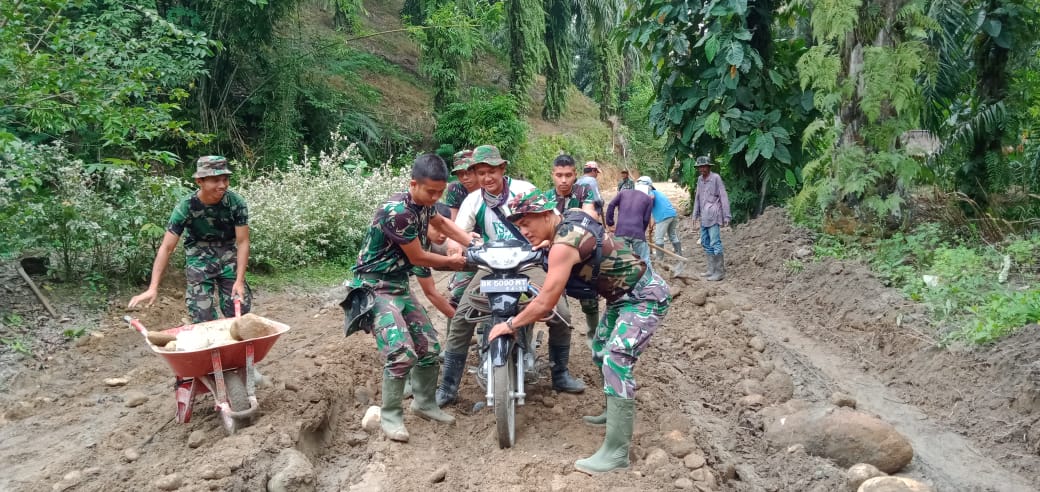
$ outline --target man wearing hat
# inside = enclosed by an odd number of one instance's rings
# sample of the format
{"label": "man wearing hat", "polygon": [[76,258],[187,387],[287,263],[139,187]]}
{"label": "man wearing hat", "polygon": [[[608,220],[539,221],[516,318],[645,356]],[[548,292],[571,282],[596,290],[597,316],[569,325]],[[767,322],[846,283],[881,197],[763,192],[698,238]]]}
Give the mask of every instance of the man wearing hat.
{"label": "man wearing hat", "polygon": [[584,186],[588,188],[592,191],[594,199],[594,206],[599,216],[599,220],[603,221],[603,214],[604,202],[598,186],[598,177],[601,171],[596,161],[587,161],[583,168],[583,175],[577,179],[576,184]]}
{"label": "man wearing hat", "polygon": [[250,246],[247,204],[241,196],[228,189],[230,172],[226,158],[221,156],[203,156],[198,159],[193,177],[198,187],[196,192],[180,200],[171,214],[164,237],[154,260],[150,285],[146,291],[132,298],[128,304],[131,308],[141,303],[150,306],[155,300],[163,273],[179,241],[181,234],[185,235],[186,278],[187,284],[185,299],[192,323],[196,323],[218,319],[217,306],[224,317],[234,317],[233,297],[240,297],[242,314],[249,312],[252,298],[250,289],[245,281]]}
{"label": "man wearing hat", "polygon": [[603,414],[583,417],[587,424],[606,427],[603,444],[592,456],[574,462],[579,471],[593,474],[628,468],[636,405],[634,366],[668,311],[671,298],[666,282],[618,240],[603,231],[596,221],[580,210],[569,210],[560,215],[554,203],[537,190],[512,200],[510,219],[532,244],[548,243],[546,277],[540,293],[517,315],[492,327],[489,339],[515,332],[515,328],[541,319],[548,314],[561,296],[575,284],[590,286],[606,300],[606,311],[597,329],[593,343],[593,359],[603,375],[603,390],[606,396],[606,408]]}
{"label": "man wearing hat", "polygon": [[[484,241],[503,239],[524,239],[511,231],[516,229],[505,221],[510,213],[509,201],[536,188],[531,183],[505,176],[508,161],[502,158],[498,149],[492,145],[482,145],[473,149],[473,168],[482,190],[466,196],[455,222],[464,232],[479,232]],[[451,323],[451,330],[447,338],[440,383],[436,396],[438,405],[443,406],[456,401],[465,366],[468,349],[476,324],[467,316],[473,308],[468,295],[462,298]],[[549,355],[552,365],[552,388],[558,391],[577,393],[584,391],[584,383],[570,375],[568,368],[571,333],[569,324],[570,314],[565,301],[561,299],[556,304],[557,311],[563,319],[554,318],[547,323],[549,336]]]}
{"label": "man wearing hat", "polygon": [[725,266],[720,231],[720,227],[727,227],[731,219],[730,206],[724,184],[719,174],[711,172],[712,162],[708,157],[702,156],[696,158],[696,163],[699,175],[697,180],[692,219],[699,224],[701,243],[708,257],[707,266],[707,281],[721,281],[725,276]]}
{"label": "man wearing hat", "polygon": [[623,189],[632,189],[635,187],[635,183],[633,181],[630,177],[629,171],[626,169],[621,171],[621,180],[618,184],[617,189],[619,192]]}

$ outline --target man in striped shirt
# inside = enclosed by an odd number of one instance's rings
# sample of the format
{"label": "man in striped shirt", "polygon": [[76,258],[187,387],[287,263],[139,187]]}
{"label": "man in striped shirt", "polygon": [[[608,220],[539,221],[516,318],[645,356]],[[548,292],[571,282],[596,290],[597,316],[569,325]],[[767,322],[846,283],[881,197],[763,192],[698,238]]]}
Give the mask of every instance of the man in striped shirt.
{"label": "man in striped shirt", "polygon": [[720,233],[720,227],[728,227],[731,218],[730,207],[725,187],[719,174],[711,172],[712,162],[708,157],[702,156],[695,159],[699,175],[697,181],[692,219],[699,224],[701,243],[708,256],[708,281],[719,281],[725,277],[725,268],[722,243]]}

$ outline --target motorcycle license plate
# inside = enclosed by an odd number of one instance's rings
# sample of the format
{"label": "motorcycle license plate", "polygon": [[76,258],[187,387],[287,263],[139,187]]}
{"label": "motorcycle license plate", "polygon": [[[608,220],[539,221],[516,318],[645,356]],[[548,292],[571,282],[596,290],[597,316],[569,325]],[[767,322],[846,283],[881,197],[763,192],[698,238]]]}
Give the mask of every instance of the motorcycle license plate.
{"label": "motorcycle license plate", "polygon": [[522,293],[528,291],[528,279],[522,278],[510,278],[508,279],[481,279],[480,286],[481,293]]}

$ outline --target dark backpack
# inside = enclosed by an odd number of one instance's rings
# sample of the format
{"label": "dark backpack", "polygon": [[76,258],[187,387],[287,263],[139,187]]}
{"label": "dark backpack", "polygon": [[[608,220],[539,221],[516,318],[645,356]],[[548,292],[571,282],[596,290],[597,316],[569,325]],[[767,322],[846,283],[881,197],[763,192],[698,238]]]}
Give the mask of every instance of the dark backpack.
{"label": "dark backpack", "polygon": [[[605,231],[604,225],[584,212],[577,210],[570,210],[563,214],[563,222],[577,226],[592,233],[596,239],[596,246],[593,257],[574,266],[565,288],[566,295],[579,300],[598,298],[598,293],[595,286],[599,276],[602,259],[602,247]],[[581,278],[578,274],[585,265],[592,265],[592,277],[587,281]],[[547,262],[547,255],[545,261]]]}

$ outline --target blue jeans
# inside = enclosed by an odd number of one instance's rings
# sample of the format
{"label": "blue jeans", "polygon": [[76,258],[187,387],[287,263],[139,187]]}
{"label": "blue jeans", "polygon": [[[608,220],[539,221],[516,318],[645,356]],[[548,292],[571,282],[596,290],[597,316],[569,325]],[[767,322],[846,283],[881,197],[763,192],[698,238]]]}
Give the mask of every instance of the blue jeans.
{"label": "blue jeans", "polygon": [[646,264],[650,266],[650,249],[646,241],[629,237],[619,236],[618,238],[622,240],[632,251],[636,255],[643,259]]}
{"label": "blue jeans", "polygon": [[670,242],[674,244],[680,242],[677,230],[678,221],[675,216],[673,216],[656,223],[654,230],[654,243],[659,246],[663,246],[665,243],[665,237],[667,236]]}
{"label": "blue jeans", "polygon": [[723,248],[720,233],[720,225],[716,224],[709,227],[700,227],[700,232],[701,244],[707,254],[712,255],[718,255],[723,253]]}

